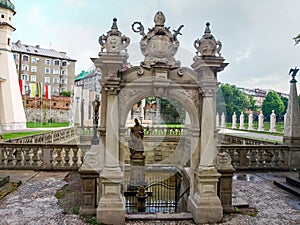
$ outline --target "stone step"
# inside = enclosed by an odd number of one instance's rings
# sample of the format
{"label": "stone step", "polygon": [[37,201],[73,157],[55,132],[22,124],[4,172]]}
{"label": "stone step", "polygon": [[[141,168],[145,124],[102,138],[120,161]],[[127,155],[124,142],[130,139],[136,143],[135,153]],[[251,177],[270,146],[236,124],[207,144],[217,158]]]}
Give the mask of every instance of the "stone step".
{"label": "stone step", "polygon": [[300,188],[300,179],[296,176],[290,176],[286,177],[286,183],[287,183],[298,188]]}
{"label": "stone step", "polygon": [[279,187],[299,197],[300,197],[300,188],[297,187],[285,182],[274,181],[273,183]]}
{"label": "stone step", "polygon": [[0,177],[0,187],[4,186],[5,184],[9,183],[10,179],[10,177],[8,176],[4,177]]}
{"label": "stone step", "polygon": [[232,196],[232,205],[233,207],[242,208],[247,208],[249,207],[249,203],[247,201],[240,197]]}

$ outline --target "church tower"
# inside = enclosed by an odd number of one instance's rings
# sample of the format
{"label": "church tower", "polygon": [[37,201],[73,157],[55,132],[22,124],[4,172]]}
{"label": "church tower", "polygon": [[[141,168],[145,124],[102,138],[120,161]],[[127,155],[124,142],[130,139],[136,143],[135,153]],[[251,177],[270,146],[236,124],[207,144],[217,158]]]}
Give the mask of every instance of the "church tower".
{"label": "church tower", "polygon": [[11,49],[12,41],[12,33],[16,30],[12,25],[13,16],[15,15],[15,8],[13,4],[8,0],[0,0],[0,126],[0,130],[6,131],[13,130],[18,130],[26,128],[26,119],[21,96],[16,68]]}

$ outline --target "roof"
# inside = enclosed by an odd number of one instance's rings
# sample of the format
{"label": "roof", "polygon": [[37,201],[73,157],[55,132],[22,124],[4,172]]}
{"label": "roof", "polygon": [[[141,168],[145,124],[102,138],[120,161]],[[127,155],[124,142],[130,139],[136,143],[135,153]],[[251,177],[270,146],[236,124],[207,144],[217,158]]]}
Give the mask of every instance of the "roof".
{"label": "roof", "polygon": [[83,79],[94,74],[95,71],[93,70],[89,71],[85,71],[83,70],[79,75],[75,77],[75,81],[78,81]]}
{"label": "roof", "polygon": [[67,54],[63,52],[59,52],[55,50],[51,49],[40,48],[40,46],[38,45],[34,46],[21,44],[20,40],[15,43],[12,43],[12,51],[15,52],[23,53],[40,56],[44,56],[53,58],[58,59],[63,59],[71,61],[78,61],[74,59],[73,59],[66,55]]}
{"label": "roof", "polygon": [[11,0],[0,0],[0,6],[11,10],[14,12],[15,12],[15,6],[9,1]]}

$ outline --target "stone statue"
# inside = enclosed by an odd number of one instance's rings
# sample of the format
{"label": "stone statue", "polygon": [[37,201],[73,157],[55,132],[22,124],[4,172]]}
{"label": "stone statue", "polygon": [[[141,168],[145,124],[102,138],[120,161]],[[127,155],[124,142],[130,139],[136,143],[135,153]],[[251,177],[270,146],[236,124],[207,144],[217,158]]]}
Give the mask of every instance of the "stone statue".
{"label": "stone statue", "polygon": [[144,147],[142,141],[142,140],[144,136],[144,131],[142,125],[141,126],[137,118],[134,119],[135,124],[131,129],[130,135],[131,139],[129,142],[129,147],[131,154],[135,154],[138,150],[138,152],[142,152],[144,151]]}
{"label": "stone statue", "polygon": [[264,131],[264,116],[262,111],[260,111],[258,123],[258,131]]}
{"label": "stone statue", "polygon": [[248,117],[248,130],[254,130],[253,123],[253,113],[251,110],[250,113]]}
{"label": "stone statue", "polygon": [[272,112],[270,116],[270,127],[269,132],[276,132],[276,115],[274,110],[272,110]]}
{"label": "stone statue", "polygon": [[236,120],[237,120],[236,116],[236,112],[234,112],[234,114],[232,116],[232,128],[234,129],[238,128],[236,126]]}
{"label": "stone statue", "polygon": [[245,129],[245,126],[244,121],[245,117],[243,112],[241,112],[240,119],[240,125],[239,129]]}

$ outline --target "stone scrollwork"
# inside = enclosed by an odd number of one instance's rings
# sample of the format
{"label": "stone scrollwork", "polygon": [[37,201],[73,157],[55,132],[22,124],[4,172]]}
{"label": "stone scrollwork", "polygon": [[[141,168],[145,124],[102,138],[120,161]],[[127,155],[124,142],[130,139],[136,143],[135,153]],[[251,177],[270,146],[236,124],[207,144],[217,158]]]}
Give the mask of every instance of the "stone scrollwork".
{"label": "stone scrollwork", "polygon": [[197,51],[196,53],[197,55],[200,54],[200,56],[216,56],[217,53],[219,57],[220,56],[222,56],[220,52],[222,48],[222,43],[218,40],[217,42],[214,37],[211,33],[209,26],[210,26],[210,23],[206,23],[206,28],[204,34],[201,39],[199,39],[195,40],[194,45]]}
{"label": "stone scrollwork", "polygon": [[176,61],[174,57],[178,50],[179,44],[177,37],[180,33],[181,36],[180,30],[182,29],[183,25],[179,26],[178,30],[173,30],[175,34],[172,34],[169,27],[164,27],[165,19],[166,21],[164,14],[159,10],[155,15],[154,19],[155,25],[153,28],[149,29],[149,33],[145,34],[143,26],[141,22],[134,22],[132,25],[132,29],[133,31],[142,35],[142,39],[140,42],[140,46],[142,53],[145,57],[144,62],[141,63],[142,66],[149,68],[153,65],[160,63],[166,64],[172,68],[176,68],[180,67],[180,62]]}
{"label": "stone scrollwork", "polygon": [[104,34],[99,37],[99,44],[102,46],[101,51],[103,52],[112,53],[116,53],[125,52],[128,50],[126,49],[130,42],[130,38],[123,35],[122,34],[118,29],[117,24],[117,20],[115,17],[113,20],[113,24],[110,31],[107,32],[107,35],[104,35]]}
{"label": "stone scrollwork", "polygon": [[140,76],[144,74],[144,69],[141,67],[139,67],[137,71],[137,74]]}

